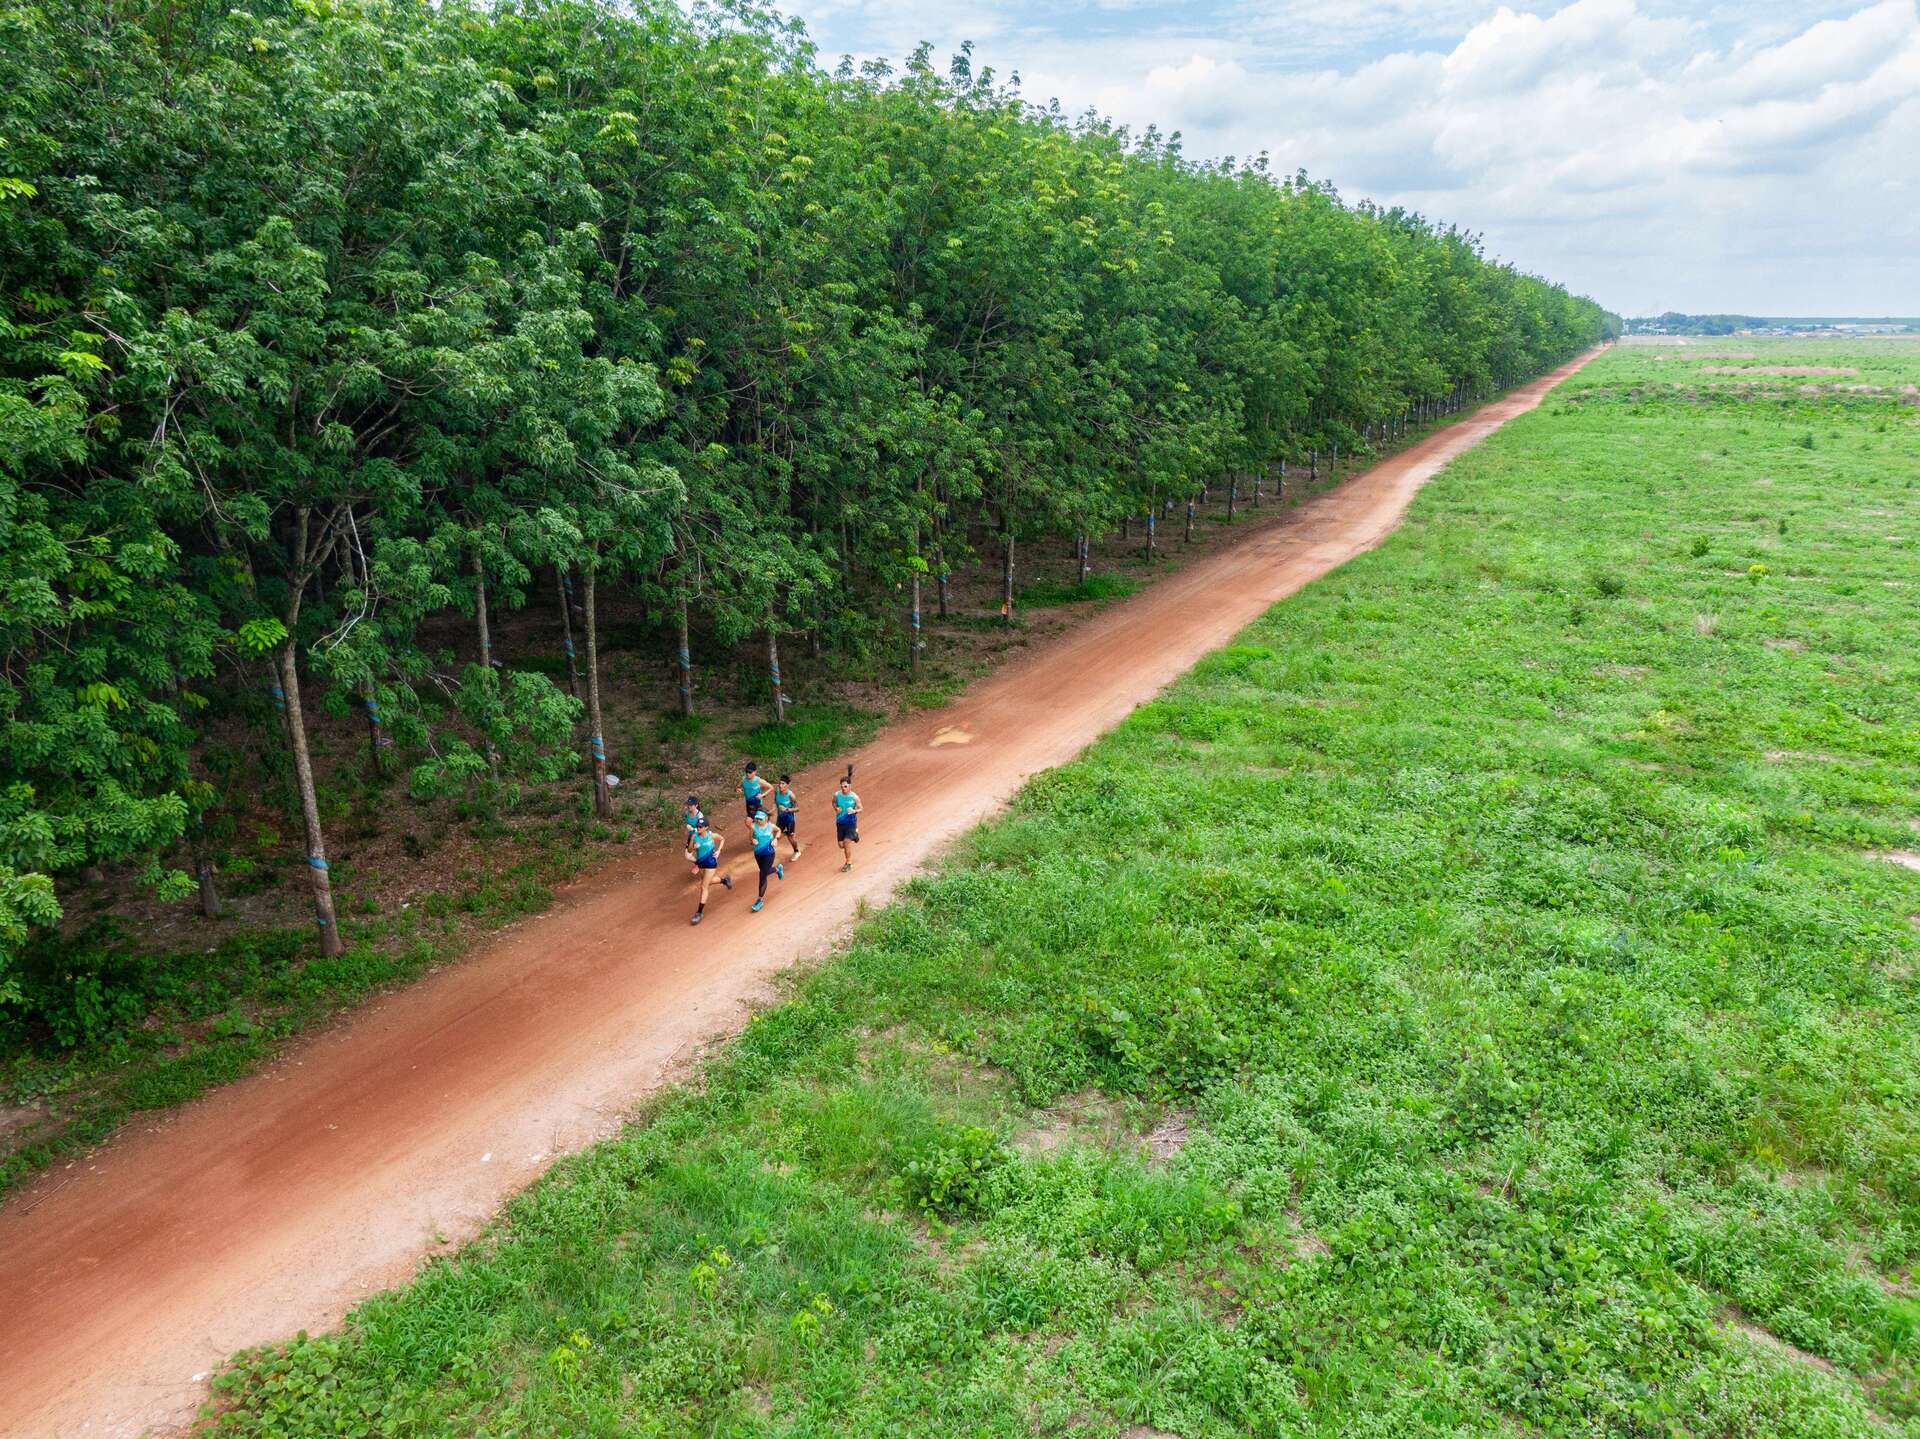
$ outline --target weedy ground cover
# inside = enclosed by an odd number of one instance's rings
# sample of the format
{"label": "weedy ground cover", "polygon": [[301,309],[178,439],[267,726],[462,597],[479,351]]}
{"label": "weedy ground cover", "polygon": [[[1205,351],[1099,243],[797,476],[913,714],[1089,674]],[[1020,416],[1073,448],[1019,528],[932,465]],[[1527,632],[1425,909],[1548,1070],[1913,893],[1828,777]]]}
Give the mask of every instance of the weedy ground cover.
{"label": "weedy ground cover", "polygon": [[[565,1164],[519,1199],[492,1235],[361,1308],[342,1332],[245,1357],[218,1385],[226,1434],[461,1434],[1176,1435],[1920,1435],[1920,1005],[1920,875],[1875,856],[1920,846],[1920,417],[1895,394],[1794,393],[1785,405],[1724,385],[1653,382],[1644,354],[1616,350],[1438,478],[1389,542],[1276,609],[1069,767],[1047,774],[714,1059],[697,1088],[665,1096],[619,1138]],[[1823,363],[1806,345],[1776,347],[1782,363]]]}

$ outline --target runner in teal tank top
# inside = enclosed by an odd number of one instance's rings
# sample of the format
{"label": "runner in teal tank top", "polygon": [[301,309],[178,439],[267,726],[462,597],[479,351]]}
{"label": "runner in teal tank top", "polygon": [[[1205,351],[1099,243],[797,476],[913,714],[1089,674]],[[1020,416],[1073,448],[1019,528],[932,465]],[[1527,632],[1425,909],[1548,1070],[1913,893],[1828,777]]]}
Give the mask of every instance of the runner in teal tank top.
{"label": "runner in teal tank top", "polygon": [[859,843],[858,818],[862,812],[860,798],[853,790],[850,778],[842,778],[833,799],[835,808],[836,837],[844,857],[842,872],[850,871],[853,866],[852,845]]}
{"label": "runner in teal tank top", "polygon": [[779,830],[786,838],[791,848],[793,860],[800,857],[802,847],[797,840],[797,796],[791,787],[791,775],[782,774],[774,790],[775,808],[775,819]]}
{"label": "runner in teal tank top", "polygon": [[765,807],[764,798],[769,788],[764,780],[758,775],[756,763],[749,762],[745,765],[741,787],[747,815],[750,822],[755,813]]}
{"label": "runner in teal tank top", "polygon": [[[684,850],[691,865],[693,859],[694,835],[703,817],[697,797],[690,794],[687,798],[684,812],[685,836]],[[697,866],[691,866],[691,873],[698,878],[699,870]]]}
{"label": "runner in teal tank top", "polygon": [[[712,882],[718,872],[719,861],[724,845],[724,837],[712,829],[708,820],[702,815],[690,839],[690,847],[700,878],[700,894],[697,908],[690,921],[696,926],[702,920]],[[719,874],[720,884],[730,891],[733,883],[729,874]]]}
{"label": "runner in teal tank top", "polygon": [[749,833],[752,850],[759,872],[759,885],[756,898],[751,908],[753,913],[763,908],[768,878],[770,874],[784,880],[784,868],[776,860],[776,844],[779,831],[763,810],[759,810],[749,824]]}

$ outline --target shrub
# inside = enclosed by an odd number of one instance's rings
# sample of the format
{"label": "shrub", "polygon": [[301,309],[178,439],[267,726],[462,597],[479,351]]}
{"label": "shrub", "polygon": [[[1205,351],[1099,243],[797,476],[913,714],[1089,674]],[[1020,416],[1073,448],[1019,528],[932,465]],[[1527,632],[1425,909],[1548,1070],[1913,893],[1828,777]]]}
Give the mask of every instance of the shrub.
{"label": "shrub", "polygon": [[906,1168],[901,1182],[908,1200],[928,1214],[952,1217],[980,1213],[987,1207],[986,1199],[992,1180],[1009,1162],[1011,1153],[996,1131],[977,1125],[944,1128]]}

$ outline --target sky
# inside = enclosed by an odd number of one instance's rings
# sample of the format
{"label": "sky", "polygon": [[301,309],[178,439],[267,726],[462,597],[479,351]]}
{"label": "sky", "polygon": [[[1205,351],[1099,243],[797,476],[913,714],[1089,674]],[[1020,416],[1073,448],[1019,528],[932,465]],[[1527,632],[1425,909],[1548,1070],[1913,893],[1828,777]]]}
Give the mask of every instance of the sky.
{"label": "sky", "polygon": [[924,39],[943,57],[971,39],[976,63],[1018,80],[1026,98],[1180,132],[1189,156],[1268,154],[1273,169],[1332,181],[1344,196],[1407,206],[1482,235],[1489,252],[1633,315],[1673,310],[1778,315],[1920,315],[1920,17],[1915,0],[1828,4],[1818,0],[1538,0],[1513,6],[1472,0],[1219,0],[1207,5],[1118,0],[788,0],[830,66],[839,55],[898,60]]}

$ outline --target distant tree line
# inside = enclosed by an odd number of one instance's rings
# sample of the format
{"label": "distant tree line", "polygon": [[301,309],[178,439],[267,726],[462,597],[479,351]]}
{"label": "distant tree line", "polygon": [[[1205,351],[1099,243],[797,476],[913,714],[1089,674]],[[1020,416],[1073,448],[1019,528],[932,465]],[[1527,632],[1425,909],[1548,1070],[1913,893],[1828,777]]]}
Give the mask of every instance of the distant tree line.
{"label": "distant tree line", "polygon": [[[288,750],[322,947],[340,945],[307,734],[319,707],[365,717],[371,766],[403,764],[416,794],[579,768],[596,813],[612,807],[600,690],[601,606],[611,585],[653,614],[691,713],[690,630],[764,646],[770,712],[781,715],[780,645],[797,632],[827,646],[896,645],[918,664],[921,605],[942,605],[957,566],[993,563],[1010,601],[1023,543],[1074,544],[1200,491],[1378,443],[1408,421],[1540,373],[1616,329],[1597,305],[1484,257],[1475,237],[1247,162],[1194,163],[1172,138],[1032,105],[969,60],[822,69],[797,26],[745,6],[690,17],[668,2],[421,0],[0,0],[0,1000],[8,953],[58,918],[66,878],[100,862],[133,862],[162,894],[217,904],[201,823],[216,797],[197,744],[215,696],[249,691]],[[490,629],[499,613],[548,605],[567,682],[495,664]],[[448,676],[418,639],[421,624],[450,611],[472,623],[474,663]]]}
{"label": "distant tree line", "polygon": [[1897,317],[1774,317],[1734,314],[1696,314],[1668,311],[1655,316],[1633,318],[1626,322],[1625,328],[1632,331],[1694,336],[1726,336],[1747,331],[1771,331],[1794,332],[1827,330],[1837,327],[1846,329],[1870,326],[1883,330],[1920,329],[1920,319]]}

